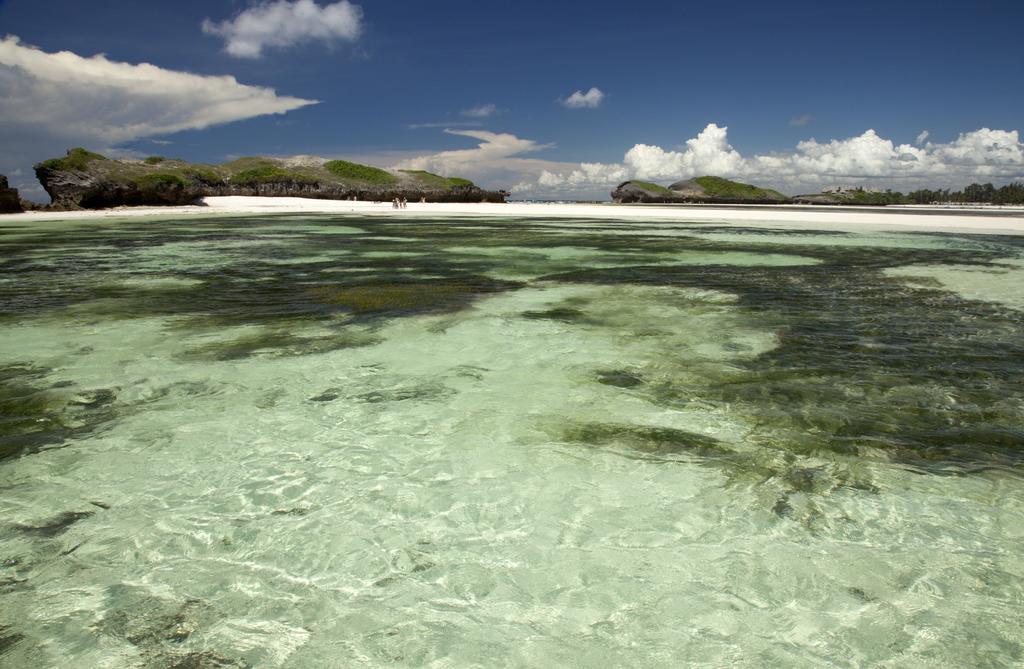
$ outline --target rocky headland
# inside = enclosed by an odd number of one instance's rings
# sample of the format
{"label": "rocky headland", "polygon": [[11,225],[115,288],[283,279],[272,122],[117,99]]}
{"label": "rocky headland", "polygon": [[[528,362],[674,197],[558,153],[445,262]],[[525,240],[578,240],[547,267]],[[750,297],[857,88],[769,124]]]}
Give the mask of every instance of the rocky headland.
{"label": "rocky headland", "polygon": [[880,206],[931,202],[936,193],[928,193],[931,197],[919,198],[917,192],[907,195],[897,192],[859,187],[832,187],[821,192],[790,197],[771,189],[729,180],[715,176],[702,176],[687,180],[678,181],[668,186],[637,180],[622,182],[611,194],[614,201],[621,203],[654,203],[658,204],[691,203],[720,204],[781,204],[851,206]]}
{"label": "rocky headland", "polygon": [[714,176],[703,176],[692,179],[679,181],[666,187],[654,183],[635,180],[623,182],[611,194],[614,201],[622,203],[704,203],[727,204],[782,204],[791,201],[788,197],[779,192]]}
{"label": "rocky headland", "polygon": [[0,175],[0,213],[17,213],[23,211],[23,207],[17,189],[10,188],[6,176]]}
{"label": "rocky headland", "polygon": [[346,161],[307,157],[284,159],[248,157],[221,164],[200,164],[154,156],[141,160],[116,160],[79,148],[68,150],[66,157],[47,160],[35,166],[36,176],[53,201],[49,208],[62,210],[99,209],[120,206],[188,205],[209,196],[244,196],[297,197],[321,199],[389,201],[397,197],[411,201],[444,202],[505,202],[508,192],[483,190],[466,179],[445,177],[420,170],[387,170]]}

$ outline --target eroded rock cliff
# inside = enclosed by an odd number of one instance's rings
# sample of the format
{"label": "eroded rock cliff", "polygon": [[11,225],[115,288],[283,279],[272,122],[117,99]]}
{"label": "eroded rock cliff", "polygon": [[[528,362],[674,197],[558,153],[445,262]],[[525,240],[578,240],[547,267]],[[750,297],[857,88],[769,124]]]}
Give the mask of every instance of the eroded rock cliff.
{"label": "eroded rock cliff", "polygon": [[23,208],[19,196],[18,190],[9,187],[8,181],[6,176],[0,175],[0,213],[15,213],[23,211]]}
{"label": "eroded rock cliff", "polygon": [[142,160],[115,160],[81,149],[71,149],[66,157],[44,161],[35,166],[36,176],[52,200],[52,209],[95,209],[129,205],[157,206],[190,204],[204,197],[236,195],[243,196],[300,197],[321,199],[389,201],[397,197],[411,201],[446,202],[504,202],[508,192],[483,190],[466,179],[451,178],[416,170],[390,171],[346,161],[313,158],[277,159],[257,157],[244,158],[220,165],[197,164],[155,156]]}

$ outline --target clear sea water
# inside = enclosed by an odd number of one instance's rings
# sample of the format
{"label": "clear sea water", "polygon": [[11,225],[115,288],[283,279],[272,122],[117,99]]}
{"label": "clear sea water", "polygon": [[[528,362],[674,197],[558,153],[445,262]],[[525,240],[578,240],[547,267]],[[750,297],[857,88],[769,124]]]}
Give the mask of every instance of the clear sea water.
{"label": "clear sea water", "polygon": [[0,667],[1004,667],[1024,664],[1024,237],[861,233],[587,220],[391,219],[293,216],[4,223],[0,232]]}

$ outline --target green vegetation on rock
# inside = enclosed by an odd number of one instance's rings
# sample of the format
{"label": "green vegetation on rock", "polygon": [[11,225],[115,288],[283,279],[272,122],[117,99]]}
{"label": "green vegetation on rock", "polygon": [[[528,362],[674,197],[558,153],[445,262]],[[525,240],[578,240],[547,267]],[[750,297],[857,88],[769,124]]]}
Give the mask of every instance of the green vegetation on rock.
{"label": "green vegetation on rock", "polygon": [[238,172],[231,177],[232,183],[247,184],[253,184],[279,182],[287,182],[309,184],[318,182],[316,178],[310,175],[280,167],[267,161],[266,164]]}
{"label": "green vegetation on rock", "polygon": [[224,183],[223,177],[214,170],[196,167],[182,169],[182,175],[187,178],[205,185],[219,185]]}
{"label": "green vegetation on rock", "polygon": [[760,200],[786,200],[786,196],[774,190],[762,188],[748,184],[733,181],[715,176],[702,176],[692,180],[704,190],[706,195],[711,197]]}
{"label": "green vegetation on rock", "polygon": [[47,160],[42,162],[39,166],[53,170],[84,170],[91,162],[99,160],[110,160],[104,156],[79,147],[75,148],[69,149],[66,157]]}
{"label": "green vegetation on rock", "polygon": [[352,180],[375,184],[392,184],[398,181],[396,176],[382,169],[341,160],[334,160],[325,163],[323,167],[334,176],[348,180]]}
{"label": "green vegetation on rock", "polygon": [[153,173],[136,176],[132,180],[137,186],[145,188],[150,187],[171,186],[184,187],[187,181],[177,174],[171,173]]}
{"label": "green vegetation on rock", "polygon": [[[397,194],[409,199],[428,198],[434,201],[468,200],[504,201],[505,193],[481,190],[465,179],[443,177],[423,171],[411,171],[400,174],[374,167],[341,160],[326,161],[312,157],[286,159],[252,156],[243,157],[221,164],[194,164],[178,159],[153,156],[140,160],[115,160],[80,149],[71,149],[66,157],[49,160],[37,165],[37,177],[51,197],[55,208],[102,208],[121,205],[159,205],[186,204],[202,197],[230,195],[301,196],[349,200],[353,197],[390,199]],[[65,172],[76,172],[71,178]]]}
{"label": "green vegetation on rock", "polygon": [[651,192],[666,196],[672,196],[673,192],[666,187],[650,182],[634,180],[630,183],[638,187]]}
{"label": "green vegetation on rock", "polygon": [[402,173],[412,177],[423,187],[449,190],[454,188],[463,187],[472,187],[476,185],[471,181],[466,179],[450,177],[446,177],[422,170],[398,170]]}

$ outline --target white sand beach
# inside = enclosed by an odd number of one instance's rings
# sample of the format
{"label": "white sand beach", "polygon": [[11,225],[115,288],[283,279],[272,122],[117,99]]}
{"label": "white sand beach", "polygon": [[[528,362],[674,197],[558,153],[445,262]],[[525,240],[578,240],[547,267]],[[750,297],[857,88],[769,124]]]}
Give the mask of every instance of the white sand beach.
{"label": "white sand beach", "polygon": [[929,231],[1024,235],[1024,208],[1006,208],[848,207],[679,205],[674,206],[640,205],[512,202],[503,204],[485,203],[409,203],[407,209],[394,209],[389,202],[343,201],[284,197],[276,198],[229,196],[204,198],[203,205],[176,207],[122,207],[92,211],[55,212],[43,211],[0,216],[0,224],[27,221],[94,219],[146,216],[223,216],[251,214],[349,214],[382,216],[509,217],[548,217],[592,219],[655,220],[664,222],[735,224],[758,227],[842,230],[886,230]]}

